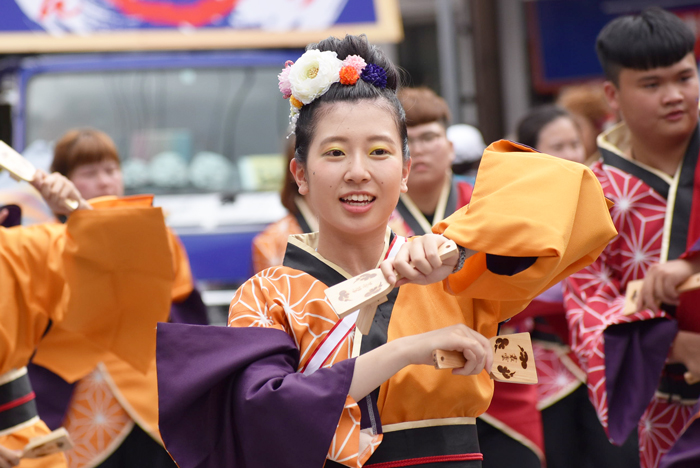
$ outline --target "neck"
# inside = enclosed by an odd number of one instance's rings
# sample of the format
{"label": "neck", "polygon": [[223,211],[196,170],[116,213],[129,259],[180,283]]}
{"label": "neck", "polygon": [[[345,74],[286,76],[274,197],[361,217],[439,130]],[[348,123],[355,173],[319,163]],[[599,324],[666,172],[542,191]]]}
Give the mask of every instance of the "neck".
{"label": "neck", "polygon": [[339,266],[352,275],[355,276],[377,267],[385,246],[386,225],[382,226],[368,233],[356,234],[334,232],[332,228],[324,227],[322,223],[319,227],[318,253],[328,260]]}
{"label": "neck", "polygon": [[412,188],[409,182],[407,194],[419,210],[424,214],[431,214],[435,213],[442,192],[446,181],[444,180],[440,183],[431,185],[424,187],[422,186],[418,187],[414,186]]}
{"label": "neck", "polygon": [[688,137],[676,140],[650,141],[644,141],[638,138],[634,135],[631,135],[630,144],[631,154],[632,158],[646,165],[672,176],[674,176],[687,150],[692,134],[692,132]]}

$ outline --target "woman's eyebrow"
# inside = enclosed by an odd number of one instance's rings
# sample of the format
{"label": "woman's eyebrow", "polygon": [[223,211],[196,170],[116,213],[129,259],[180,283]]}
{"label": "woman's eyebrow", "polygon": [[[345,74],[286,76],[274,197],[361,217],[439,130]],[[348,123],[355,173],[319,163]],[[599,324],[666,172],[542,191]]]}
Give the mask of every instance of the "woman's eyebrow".
{"label": "woman's eyebrow", "polygon": [[330,136],[325,138],[320,141],[320,145],[322,146],[331,142],[348,142],[350,139],[346,137],[342,136],[338,136],[332,135]]}
{"label": "woman's eyebrow", "polygon": [[[321,140],[319,144],[322,146],[332,142],[337,142],[346,143],[352,140],[352,138],[345,137],[340,135],[336,136],[332,135]],[[383,141],[389,143],[393,143],[396,141],[388,135],[380,134],[375,135],[370,135],[365,138],[369,141]]]}
{"label": "woman's eyebrow", "polygon": [[377,134],[379,135],[372,135],[368,137],[368,140],[373,141],[384,141],[390,143],[394,143],[395,141],[394,139],[387,135]]}

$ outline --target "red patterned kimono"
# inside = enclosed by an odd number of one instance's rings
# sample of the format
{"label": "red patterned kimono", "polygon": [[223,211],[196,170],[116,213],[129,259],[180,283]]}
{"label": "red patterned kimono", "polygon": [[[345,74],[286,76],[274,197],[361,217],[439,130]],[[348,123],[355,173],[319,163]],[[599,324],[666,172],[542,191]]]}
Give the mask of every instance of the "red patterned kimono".
{"label": "red patterned kimono", "polygon": [[[621,444],[638,424],[641,467],[653,468],[664,464],[663,455],[674,446],[698,411],[696,403],[700,394],[700,385],[689,386],[682,380],[683,365],[665,365],[666,358],[678,328],[700,333],[700,302],[692,294],[684,296],[678,308],[665,307],[661,312],[642,310],[630,316],[622,315],[626,285],[630,281],[643,278],[651,264],[680,258],[699,236],[700,192],[697,170],[698,153],[700,149],[699,133],[697,128],[674,178],[628,158],[628,129],[623,123],[598,138],[603,159],[593,165],[592,169],[600,181],[606,196],[615,203],[611,214],[619,234],[609,245],[596,262],[570,277],[567,282],[565,296],[572,348],[582,369],[586,372],[589,396],[611,440]],[[700,437],[693,444],[700,446]]]}

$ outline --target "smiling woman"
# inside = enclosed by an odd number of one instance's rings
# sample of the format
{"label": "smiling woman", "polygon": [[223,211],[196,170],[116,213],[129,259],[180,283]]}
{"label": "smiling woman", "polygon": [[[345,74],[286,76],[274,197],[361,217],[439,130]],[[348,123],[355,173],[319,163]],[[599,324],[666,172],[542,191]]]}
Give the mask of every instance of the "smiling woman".
{"label": "smiling woman", "polygon": [[[375,267],[383,246],[383,240],[389,218],[398,200],[399,193],[406,191],[406,184],[411,162],[402,158],[402,143],[392,110],[383,101],[363,99],[355,102],[340,102],[318,112],[323,116],[316,125],[317,135],[329,135],[323,139],[315,138],[310,146],[306,164],[293,160],[290,167],[296,177],[300,193],[308,196],[319,220],[319,241],[318,252],[326,258],[345,267],[350,274],[357,274]],[[368,240],[375,239],[376,251],[367,252],[366,258],[358,257],[351,249],[337,249],[339,245],[351,245],[358,239]]]}
{"label": "smiling woman", "polygon": [[[497,142],[486,153],[471,211],[462,209],[433,229],[437,233],[405,240],[386,227],[410,172],[405,114],[396,96],[398,76],[394,65],[362,36],[313,43],[295,64],[288,63],[280,76],[280,92],[290,100],[292,124],[296,134],[295,158],[289,163],[299,188],[319,219],[317,233],[290,236],[283,265],[263,270],[240,287],[231,304],[228,328],[192,327],[170,324],[158,325],[158,363],[160,430],[167,449],[181,468],[297,466],[301,467],[428,466],[444,462],[458,468],[479,468],[481,464],[474,418],[487,409],[493,388],[489,375],[494,356],[487,338],[496,335],[498,323],[518,313],[532,297],[580,264],[587,264],[614,233],[600,188],[585,167],[531,153],[508,142]],[[357,311],[340,318],[323,295],[328,287],[378,267],[395,288],[379,306],[367,335],[356,331]],[[432,370],[434,349],[462,352],[467,362],[451,373]],[[520,190],[513,175],[529,173],[558,181],[539,190]],[[437,250],[450,239],[457,242],[461,255],[442,261]],[[575,219],[601,219],[591,227],[576,226]],[[504,164],[511,160],[523,161],[529,170]],[[544,210],[535,207],[543,200],[557,200]],[[498,205],[500,219],[485,219]],[[588,214],[577,216],[580,199]],[[481,252],[466,260],[468,250]],[[522,151],[524,156],[503,155]]]}

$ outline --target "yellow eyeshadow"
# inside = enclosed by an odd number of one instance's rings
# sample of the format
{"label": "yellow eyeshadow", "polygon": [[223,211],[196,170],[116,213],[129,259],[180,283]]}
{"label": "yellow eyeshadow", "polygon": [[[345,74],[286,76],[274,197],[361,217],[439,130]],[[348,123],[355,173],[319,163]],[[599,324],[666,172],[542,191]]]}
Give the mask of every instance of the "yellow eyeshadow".
{"label": "yellow eyeshadow", "polygon": [[381,146],[377,146],[379,147],[374,147],[370,149],[369,154],[370,154],[377,150],[383,150],[388,154],[392,154],[392,153],[387,147]]}

